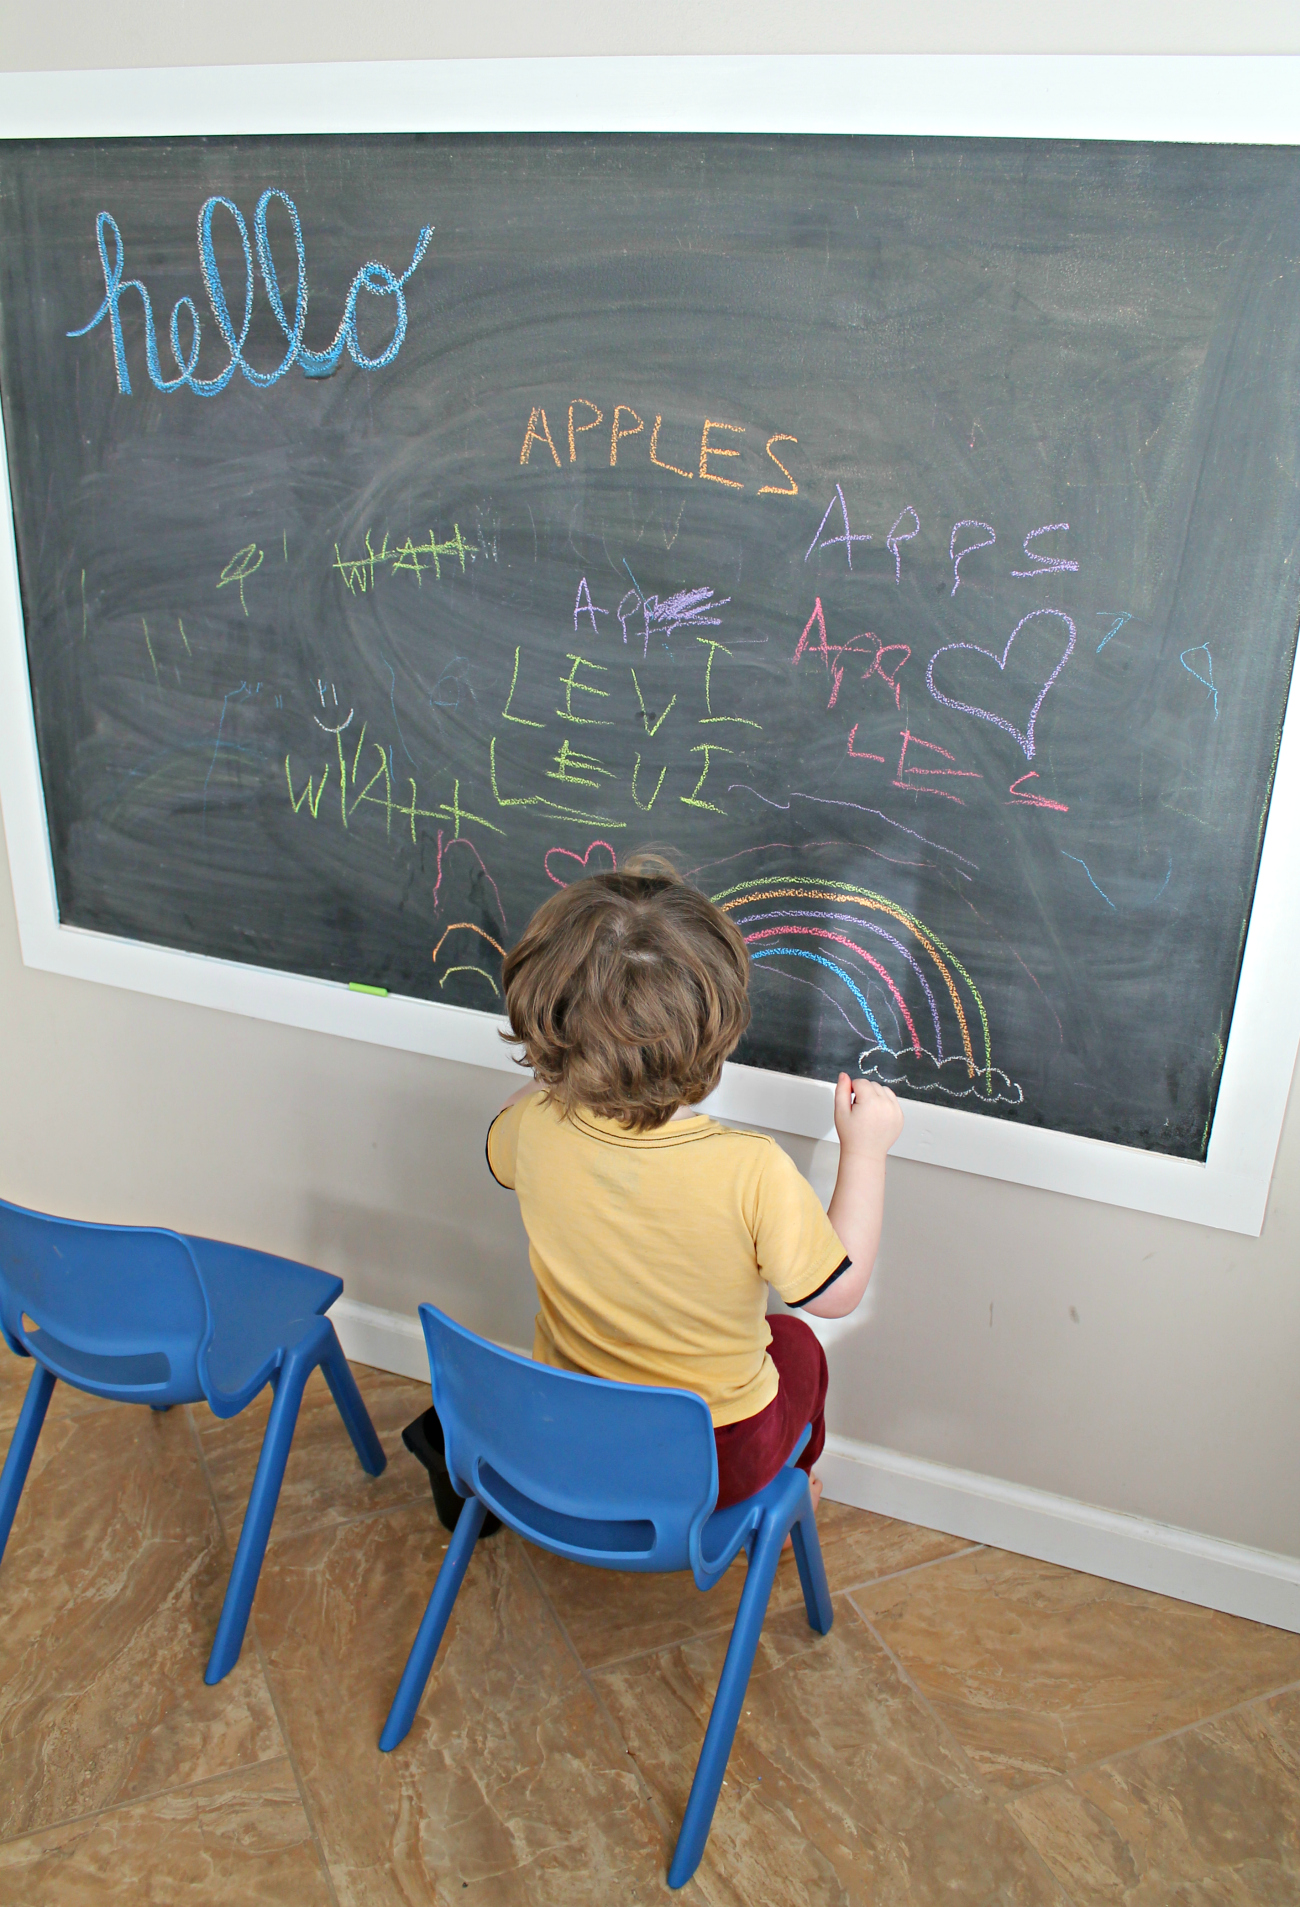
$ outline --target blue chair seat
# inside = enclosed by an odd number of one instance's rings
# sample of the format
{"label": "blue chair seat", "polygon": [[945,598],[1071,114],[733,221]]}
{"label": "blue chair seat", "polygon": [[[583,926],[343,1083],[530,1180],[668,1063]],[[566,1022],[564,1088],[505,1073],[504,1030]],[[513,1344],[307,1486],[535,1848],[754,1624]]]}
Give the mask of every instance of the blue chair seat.
{"label": "blue chair seat", "polygon": [[46,1216],[0,1201],[0,1333],[14,1353],[32,1358],[35,1366],[0,1478],[0,1557],[1,1562],[56,1380],[104,1398],[160,1408],[206,1401],[218,1417],[234,1417],[270,1383],[275,1394],[205,1679],[215,1684],[232,1668],[240,1653],[306,1380],[320,1366],[364,1470],[377,1477],[387,1462],[326,1311],[344,1289],[340,1278],[269,1254],[158,1229],[88,1224]]}
{"label": "blue chair seat", "polygon": [[831,1629],[832,1611],[807,1477],[792,1465],[810,1435],[807,1427],[778,1476],[752,1497],[719,1511],[716,1444],[708,1405],[692,1392],[611,1382],[554,1369],[486,1343],[428,1304],[418,1307],[429,1354],[434,1405],[443,1428],[448,1471],[465,1504],[451,1539],[380,1738],[381,1750],[392,1752],[410,1730],[486,1514],[490,1510],[523,1537],[559,1555],[598,1567],[647,1573],[691,1569],[701,1591],[713,1587],[743,1548],[749,1560],[746,1581],[668,1877],[670,1886],[681,1887],[694,1873],[706,1845],[784,1539],[791,1534],[809,1624],[822,1635]]}
{"label": "blue chair seat", "polygon": [[233,1245],[185,1235],[209,1295],[214,1327],[207,1360],[211,1378],[225,1399],[238,1399],[230,1409],[224,1403],[217,1415],[236,1415],[271,1379],[277,1347],[298,1340],[315,1319],[324,1315],[345,1289],[341,1278],[278,1256]]}

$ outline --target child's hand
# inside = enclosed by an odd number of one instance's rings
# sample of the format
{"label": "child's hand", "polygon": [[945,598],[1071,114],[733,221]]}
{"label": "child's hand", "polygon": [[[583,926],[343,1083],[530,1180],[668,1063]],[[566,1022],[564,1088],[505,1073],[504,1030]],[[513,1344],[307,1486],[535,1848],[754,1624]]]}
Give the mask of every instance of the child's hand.
{"label": "child's hand", "polygon": [[894,1093],[889,1089],[866,1079],[852,1081],[848,1073],[840,1073],[835,1090],[835,1124],[842,1156],[883,1158],[898,1138],[903,1128],[903,1113]]}

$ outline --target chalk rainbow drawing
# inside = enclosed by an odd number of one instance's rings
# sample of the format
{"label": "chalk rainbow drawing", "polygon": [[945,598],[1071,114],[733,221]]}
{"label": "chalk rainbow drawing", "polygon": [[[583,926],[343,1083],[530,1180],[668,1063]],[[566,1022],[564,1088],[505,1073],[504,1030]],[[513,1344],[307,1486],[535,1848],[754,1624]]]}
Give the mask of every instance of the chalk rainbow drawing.
{"label": "chalk rainbow drawing", "polygon": [[[993,1064],[991,1032],[985,1005],[968,971],[922,920],[880,892],[843,881],[782,873],[738,883],[710,896],[741,930],[755,964],[780,959],[799,962],[830,975],[834,991],[816,975],[807,980],[778,966],[785,979],[812,985],[837,1008],[852,1030],[868,1043],[857,1056],[863,1074],[910,1091],[988,1104],[1022,1104],[1022,1089]],[[859,1025],[851,1012],[854,1006],[866,1025]],[[904,989],[912,993],[915,1013],[908,1003]]]}
{"label": "chalk rainbow drawing", "polygon": [[[505,957],[505,950],[501,943],[474,922],[458,921],[448,925],[431,951],[435,970],[438,966],[439,956],[444,944],[453,933],[467,932],[473,934],[493,948],[502,961]],[[490,971],[483,966],[464,961],[446,966],[439,979],[440,991],[444,986],[453,973],[473,973],[487,980],[495,997],[500,998],[500,987]]]}

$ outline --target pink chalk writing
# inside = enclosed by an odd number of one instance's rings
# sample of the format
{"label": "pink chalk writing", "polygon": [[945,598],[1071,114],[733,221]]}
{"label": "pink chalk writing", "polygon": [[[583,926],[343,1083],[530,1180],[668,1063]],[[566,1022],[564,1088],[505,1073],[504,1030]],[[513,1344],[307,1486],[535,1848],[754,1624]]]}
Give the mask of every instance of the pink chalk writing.
{"label": "pink chalk writing", "polygon": [[[1038,771],[1031,770],[1019,777],[1010,785],[1009,792],[1015,804],[1023,804],[1064,813],[1068,811],[1068,806],[1027,791],[1022,791],[1022,784],[1030,779],[1038,778]],[[1004,805],[1013,805],[1012,801]]]}
{"label": "pink chalk writing", "polygon": [[[959,805],[965,805],[964,801],[954,793],[925,786],[924,781],[934,777],[983,778],[974,771],[964,771],[954,768],[925,767],[919,764],[908,765],[906,760],[909,747],[928,750],[941,756],[948,762],[956,761],[952,754],[938,745],[923,741],[905,729],[900,732],[902,743],[893,786],[950,800]],[[905,775],[914,779],[904,779]]]}

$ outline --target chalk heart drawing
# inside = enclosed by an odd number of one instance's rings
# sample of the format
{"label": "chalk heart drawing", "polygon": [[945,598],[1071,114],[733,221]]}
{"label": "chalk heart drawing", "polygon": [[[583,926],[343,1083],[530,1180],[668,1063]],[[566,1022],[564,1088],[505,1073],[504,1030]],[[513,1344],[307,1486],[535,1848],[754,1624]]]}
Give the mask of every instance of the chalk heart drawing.
{"label": "chalk heart drawing", "polygon": [[[1024,616],[1013,629],[1001,654],[972,643],[951,643],[937,650],[931,658],[927,669],[926,682],[931,695],[943,706],[971,715],[995,725],[1014,738],[1029,761],[1035,754],[1035,723],[1046,696],[1061,673],[1075,646],[1076,628],[1071,618],[1059,609],[1037,609]],[[1005,672],[1011,652],[1023,629],[1047,617],[1064,626],[1065,644],[1054,667],[1039,686],[1023,731],[1005,717],[982,705],[957,700],[942,693],[934,681],[935,666],[942,656],[964,650],[991,661],[1000,672]],[[1048,628],[1039,632],[1048,636]]]}
{"label": "chalk heart drawing", "polygon": [[[545,871],[554,884],[564,887],[585,875],[612,871],[617,865],[615,851],[610,844],[602,840],[591,841],[584,855],[554,846],[546,852],[544,859]],[[608,866],[604,865],[603,856],[598,855],[595,864],[591,864],[591,858],[599,849],[608,857]],[[559,865],[559,873],[554,864]]]}

